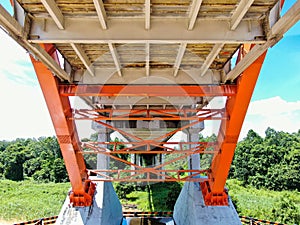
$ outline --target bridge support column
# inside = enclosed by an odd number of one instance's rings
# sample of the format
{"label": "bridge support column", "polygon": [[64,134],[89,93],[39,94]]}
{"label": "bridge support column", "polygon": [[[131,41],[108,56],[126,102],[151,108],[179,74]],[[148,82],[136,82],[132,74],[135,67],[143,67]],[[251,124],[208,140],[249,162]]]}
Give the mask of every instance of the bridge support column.
{"label": "bridge support column", "polygon": [[186,182],[176,202],[174,209],[173,217],[176,225],[222,225],[226,224],[235,225],[241,225],[239,217],[230,199],[228,206],[206,206],[203,197],[201,189],[199,183],[190,182]]}
{"label": "bridge support column", "polygon": [[94,196],[92,205],[88,207],[72,207],[70,204],[69,197],[67,197],[62,209],[56,222],[57,225],[109,225],[120,225],[123,217],[122,208],[121,204],[111,182],[98,182],[96,188]]}
{"label": "bridge support column", "polygon": [[[187,135],[187,142],[199,142],[199,132],[204,129],[204,121],[193,126],[185,131]],[[188,157],[188,169],[193,170],[199,170],[201,169],[200,162],[200,154],[192,154],[192,155]],[[198,147],[197,146],[197,144],[191,144],[189,147],[190,149]]]}
{"label": "bridge support column", "polygon": [[[109,164],[110,160],[110,157],[104,154],[97,154],[97,170],[105,170],[110,168]],[[108,130],[109,129],[104,128],[98,131],[98,141],[101,142],[109,142],[110,140],[110,134]],[[109,147],[106,145],[101,145],[101,147],[105,148]]]}

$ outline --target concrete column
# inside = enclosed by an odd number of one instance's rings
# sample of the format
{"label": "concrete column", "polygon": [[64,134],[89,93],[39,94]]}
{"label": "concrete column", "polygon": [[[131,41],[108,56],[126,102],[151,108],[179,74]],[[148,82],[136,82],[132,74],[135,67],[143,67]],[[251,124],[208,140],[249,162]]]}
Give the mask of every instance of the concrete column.
{"label": "concrete column", "polygon": [[[117,195],[111,182],[96,182],[96,188],[95,193],[93,197],[93,202],[91,206],[87,207],[72,207],[70,204],[69,197],[67,197],[56,222],[57,225],[109,225],[120,225],[123,218],[122,207]],[[110,135],[109,130],[99,124],[92,122],[92,128],[98,132],[98,141],[104,142],[110,140]],[[98,153],[97,158],[97,169],[109,169],[109,157]],[[104,145],[102,146],[106,148],[108,146]]]}
{"label": "concrete column", "polygon": [[[97,154],[97,169],[101,170],[102,169],[109,169],[109,167],[110,157],[106,155],[102,154]],[[106,129],[102,131],[99,131],[98,136],[98,140],[99,142],[103,142],[110,141],[110,133],[108,133]],[[107,145],[105,145],[101,144],[100,146],[104,148],[107,148]]]}
{"label": "concrete column", "polygon": [[65,202],[55,224],[60,225],[120,225],[123,217],[122,208],[121,204],[111,182],[98,182],[97,184],[92,206],[88,207],[71,207],[69,201],[68,196]]}
{"label": "concrete column", "polygon": [[[188,163],[189,169],[194,170],[200,170],[200,154],[194,154],[188,157]],[[188,142],[195,142],[199,141],[199,131],[196,129],[189,129],[189,130],[187,134],[187,138]],[[196,144],[192,144],[191,143],[190,148],[194,148],[198,146]]]}
{"label": "concrete column", "polygon": [[176,225],[222,225],[226,224],[231,225],[241,225],[239,217],[236,211],[230,198],[229,199],[229,206],[205,206],[202,193],[199,183],[190,182],[186,182],[178,198],[174,207],[174,211],[173,216]]}
{"label": "concrete column", "polygon": [[[187,128],[184,132],[186,133],[188,142],[198,142],[199,140],[199,132],[204,129],[204,122],[199,122],[201,123],[196,124],[188,129]],[[194,170],[200,170],[201,166],[200,165],[200,154],[194,154],[188,157],[188,165],[189,169]],[[196,144],[192,144],[188,147],[193,148],[198,146]]]}

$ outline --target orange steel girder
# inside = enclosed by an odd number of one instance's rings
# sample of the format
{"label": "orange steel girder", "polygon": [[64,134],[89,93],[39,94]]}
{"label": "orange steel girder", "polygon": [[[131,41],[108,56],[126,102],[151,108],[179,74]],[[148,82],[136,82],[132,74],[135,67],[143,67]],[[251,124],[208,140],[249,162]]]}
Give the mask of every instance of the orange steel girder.
{"label": "orange steel girder", "polygon": [[229,120],[222,120],[217,140],[219,144],[219,152],[214,157],[211,166],[211,170],[208,174],[208,181],[202,182],[201,185],[203,195],[206,205],[228,205],[228,197],[226,191],[223,190],[226,182],[234,154],[234,153],[242,125],[255,87],[256,82],[266,55],[266,51],[244,71],[237,81],[237,92],[236,96],[228,97],[226,104],[226,110]]}
{"label": "orange steel girder", "polygon": [[166,120],[185,121],[196,120],[200,121],[207,120],[216,120],[227,119],[224,116],[225,109],[158,109],[136,109],[100,109],[75,109],[73,112],[75,116],[68,119],[81,120],[91,120],[95,121],[108,120],[114,121],[115,120],[127,120],[125,121],[133,120],[137,121],[138,120],[148,121],[153,120],[161,120],[168,121]]}
{"label": "orange steel girder", "polygon": [[77,84],[79,85],[59,84],[59,90],[60,94],[64,96],[145,96],[150,97],[159,96],[157,97],[166,96],[188,96],[192,97],[209,96],[232,96],[236,94],[236,85],[148,85],[150,86],[142,85],[89,85]]}
{"label": "orange steel girder", "polygon": [[[83,157],[80,153],[79,139],[78,138],[76,128],[74,121],[65,119],[73,114],[70,105],[68,97],[60,96],[58,89],[58,81],[49,70],[42,62],[38,61],[31,57],[31,60],[33,65],[49,111],[55,130],[62,153],[72,187],[72,192],[70,196],[70,199],[73,204],[77,206],[86,206],[91,204],[94,188],[95,190],[95,185],[88,180],[88,175]],[[42,45],[49,54],[57,61],[57,56],[55,51],[53,51],[53,45]]]}
{"label": "orange steel girder", "polygon": [[[91,205],[95,188],[95,184],[90,180],[97,181],[195,181],[200,182],[206,205],[228,205],[228,197],[224,188],[244,118],[266,53],[263,53],[253,64],[249,66],[237,80],[237,84],[233,85],[205,86],[198,85],[184,86],[176,85],[163,87],[159,85],[150,86],[140,85],[131,86],[117,85],[70,85],[60,84],[44,64],[31,57],[41,88],[43,92],[61,149],[72,187],[70,198],[71,203],[76,206],[86,206]],[[116,110],[72,110],[67,96],[122,96],[136,95],[143,96],[227,96],[227,101],[224,109],[216,110],[212,109],[195,111],[191,110],[132,110],[128,111]],[[83,120],[90,119],[108,128],[126,135],[131,135],[104,122],[102,120],[191,120],[189,124],[176,129],[150,141],[141,139],[133,135],[129,136],[137,141],[131,148],[110,152],[98,145],[109,144],[109,142],[90,144],[86,143],[81,146],[74,121],[75,119]],[[206,150],[200,141],[196,147],[184,150],[182,149],[174,153],[174,149],[164,146],[160,140],[192,126],[204,120],[217,119],[222,121],[216,144],[212,144],[213,150]],[[173,170],[161,170],[165,165],[184,158],[191,154],[214,154],[210,170]],[[83,156],[85,153],[98,153],[103,154],[135,168],[135,170],[87,170],[85,164]],[[114,153],[122,154],[182,154],[178,157],[153,168],[144,168],[114,156]],[[58,62],[56,51],[54,45],[42,45],[49,54]],[[146,151],[139,151],[138,147],[147,147]],[[206,174],[207,178],[203,179],[196,175]],[[182,173],[190,172],[190,176],[183,177]],[[169,176],[165,173],[176,173],[176,177]],[[91,149],[93,151],[85,152],[82,147]],[[239,57],[243,57],[243,52],[248,52],[243,48]],[[138,178],[141,174],[146,174],[146,178]],[[107,174],[116,172],[117,176],[111,176]],[[150,177],[152,173],[160,178]],[[122,173],[131,175],[121,177]],[[114,111],[118,115],[113,115]],[[113,149],[116,150],[116,144]],[[151,148],[155,148],[152,152]]]}

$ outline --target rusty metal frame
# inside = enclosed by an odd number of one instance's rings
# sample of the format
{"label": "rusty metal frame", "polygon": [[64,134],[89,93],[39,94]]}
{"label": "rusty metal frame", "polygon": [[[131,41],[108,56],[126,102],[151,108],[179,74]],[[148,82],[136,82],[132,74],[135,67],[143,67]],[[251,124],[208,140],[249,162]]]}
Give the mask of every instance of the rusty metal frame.
{"label": "rusty metal frame", "polygon": [[74,109],[73,112],[74,115],[68,119],[81,120],[91,120],[95,121],[108,120],[114,121],[119,120],[127,120],[125,121],[134,120],[169,120],[183,121],[196,120],[218,120],[227,119],[224,115],[225,109],[127,109],[81,109]]}

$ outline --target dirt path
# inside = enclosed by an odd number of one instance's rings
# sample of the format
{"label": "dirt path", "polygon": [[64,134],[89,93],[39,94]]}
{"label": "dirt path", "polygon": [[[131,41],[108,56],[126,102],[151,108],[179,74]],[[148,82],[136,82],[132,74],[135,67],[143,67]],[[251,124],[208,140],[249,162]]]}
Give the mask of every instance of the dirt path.
{"label": "dirt path", "polygon": [[11,225],[18,222],[19,221],[7,221],[0,219],[0,225]]}

